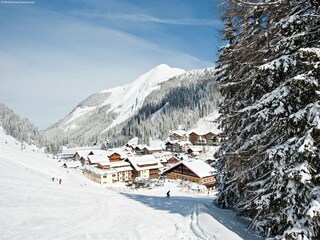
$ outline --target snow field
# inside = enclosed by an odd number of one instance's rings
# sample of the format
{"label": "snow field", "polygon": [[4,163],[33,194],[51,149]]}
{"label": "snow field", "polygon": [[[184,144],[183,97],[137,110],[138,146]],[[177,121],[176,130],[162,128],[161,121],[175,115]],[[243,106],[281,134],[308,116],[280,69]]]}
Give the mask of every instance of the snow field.
{"label": "snow field", "polygon": [[[212,197],[192,195],[180,191],[175,183],[167,183],[164,187],[151,190],[130,192],[131,193],[118,193],[107,190],[106,187],[87,180],[79,170],[67,170],[61,167],[62,163],[48,155],[34,151],[28,146],[22,151],[12,138],[0,131],[1,140],[5,138],[7,143],[0,142],[0,210],[1,214],[0,223],[0,239],[4,240],[27,239],[102,239],[130,239],[134,240],[145,239],[217,239],[243,239],[238,235],[244,235],[245,226],[229,211],[218,209],[212,204]],[[165,198],[165,192],[170,189],[173,196],[169,199]],[[246,239],[260,239],[249,233]],[[57,180],[52,181],[53,177],[57,179],[62,179],[62,185]]]}

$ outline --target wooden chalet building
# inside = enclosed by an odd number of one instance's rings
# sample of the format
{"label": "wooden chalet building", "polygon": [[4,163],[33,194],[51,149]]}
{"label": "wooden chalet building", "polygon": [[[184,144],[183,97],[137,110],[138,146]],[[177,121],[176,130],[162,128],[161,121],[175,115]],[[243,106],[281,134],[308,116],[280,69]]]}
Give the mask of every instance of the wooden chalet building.
{"label": "wooden chalet building", "polygon": [[142,154],[144,155],[148,155],[156,153],[160,153],[162,152],[162,148],[161,147],[157,147],[145,146],[142,150]]}
{"label": "wooden chalet building", "polygon": [[166,150],[172,152],[180,153],[184,152],[188,152],[187,151],[192,145],[190,141],[168,141],[165,145]]}
{"label": "wooden chalet building", "polygon": [[191,147],[187,150],[187,153],[193,156],[198,156],[198,155],[203,153],[204,149],[203,150],[203,146],[196,145]]}
{"label": "wooden chalet building", "polygon": [[166,164],[170,164],[173,165],[178,163],[182,161],[180,160],[179,159],[175,157],[172,157],[168,159]]}
{"label": "wooden chalet building", "polygon": [[154,179],[159,177],[159,169],[163,167],[163,166],[160,162],[160,160],[156,158],[152,155],[142,155],[144,156],[139,156],[129,157],[125,160],[130,163],[132,168],[133,168],[132,178],[134,179],[137,177],[148,179]]}
{"label": "wooden chalet building", "polygon": [[88,159],[86,158],[90,155],[93,155],[94,154],[93,151],[89,150],[80,150],[82,151],[77,151],[73,156],[73,160],[75,161],[79,161],[83,164],[81,165],[84,165],[84,162]]}
{"label": "wooden chalet building", "polygon": [[165,144],[166,151],[181,153],[183,150],[182,151],[182,146],[176,141],[172,141],[171,143],[170,141]]}
{"label": "wooden chalet building", "polygon": [[96,166],[87,166],[84,171],[84,175],[88,178],[92,180],[101,184],[110,184],[118,182],[132,182],[132,168],[128,162],[121,160],[117,161],[112,161],[114,162],[106,161],[102,161],[97,163]]}
{"label": "wooden chalet building", "polygon": [[92,150],[90,151],[82,151],[76,152],[76,154],[74,156],[75,161],[79,160],[83,166],[86,165],[96,165],[97,162],[102,161],[108,160],[108,151],[104,150]]}
{"label": "wooden chalet building", "polygon": [[117,162],[122,160],[121,155],[119,153],[115,152],[111,153],[113,154],[108,155],[109,161],[110,162]]}
{"label": "wooden chalet building", "polygon": [[139,145],[135,146],[133,150],[136,155],[143,155],[144,154],[144,150],[143,150],[145,147],[145,145]]}
{"label": "wooden chalet building", "polygon": [[97,165],[98,162],[107,161],[108,161],[108,157],[106,153],[105,155],[88,155],[85,161],[83,162],[82,160],[81,162],[84,166],[89,165]]}
{"label": "wooden chalet building", "polygon": [[168,179],[179,179],[185,181],[194,182],[198,184],[204,185],[208,188],[212,188],[216,183],[216,178],[215,176],[216,170],[202,160],[189,160],[187,161],[183,161],[179,163],[164,171],[163,174],[167,176]]}
{"label": "wooden chalet building", "polygon": [[81,147],[77,148],[69,148],[62,151],[62,153],[58,154],[57,153],[58,159],[68,160],[72,160],[79,161],[81,157],[85,157],[92,151],[98,150],[98,148],[94,147]]}
{"label": "wooden chalet building", "polygon": [[169,136],[170,141],[187,141],[188,139],[188,137],[186,131],[181,130],[177,130],[172,132],[171,133]]}
{"label": "wooden chalet building", "polygon": [[160,153],[164,150],[160,147],[155,147],[144,145],[131,145],[127,144],[126,147],[129,147],[132,151],[133,152],[137,155],[148,155],[156,153]]}
{"label": "wooden chalet building", "polygon": [[213,140],[212,140],[215,135],[215,134],[211,132],[203,133],[199,133],[195,131],[191,131],[193,132],[189,133],[189,140],[192,144],[197,145],[211,145],[213,144]]}

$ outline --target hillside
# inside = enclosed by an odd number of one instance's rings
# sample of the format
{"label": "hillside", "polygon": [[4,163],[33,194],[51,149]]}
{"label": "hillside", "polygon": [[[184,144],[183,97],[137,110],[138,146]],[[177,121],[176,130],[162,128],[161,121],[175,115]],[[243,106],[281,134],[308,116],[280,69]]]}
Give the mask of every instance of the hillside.
{"label": "hillside", "polygon": [[0,125],[4,130],[4,132],[14,137],[20,142],[22,142],[30,144],[35,144],[39,146],[43,146],[44,142],[43,138],[41,134],[35,125],[25,118],[23,118],[18,115],[12,110],[5,105],[0,103]]}
{"label": "hillside", "polygon": [[47,139],[63,145],[69,144],[69,146],[90,145],[95,142],[103,143],[106,138],[110,139],[110,145],[116,145],[123,144],[130,139],[137,136],[142,142],[147,143],[150,137],[155,138],[166,138],[169,131],[175,129],[182,124],[190,128],[196,123],[198,119],[216,111],[220,96],[215,86],[215,78],[213,69],[209,69],[197,70],[186,72],[180,69],[172,68],[166,65],[160,65],[143,75],[130,84],[99,92],[92,95],[81,103],[65,118],[44,131],[44,134]]}

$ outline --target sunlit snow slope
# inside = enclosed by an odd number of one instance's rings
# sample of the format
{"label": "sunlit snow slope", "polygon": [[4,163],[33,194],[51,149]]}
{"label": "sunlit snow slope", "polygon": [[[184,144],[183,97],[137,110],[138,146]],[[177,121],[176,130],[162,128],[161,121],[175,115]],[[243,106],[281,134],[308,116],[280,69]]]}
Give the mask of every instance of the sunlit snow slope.
{"label": "sunlit snow slope", "polygon": [[179,75],[185,72],[185,70],[177,68],[172,68],[165,64],[161,64],[140,76],[132,83],[99,92],[92,95],[81,103],[64,119],[55,125],[52,129],[57,128],[65,132],[82,128],[86,121],[90,122],[90,116],[94,116],[98,111],[103,112],[105,116],[111,116],[110,123],[104,131],[124,121],[133,115],[142,105],[145,99],[150,93],[158,88],[160,83],[164,82],[177,75]]}
{"label": "sunlit snow slope", "polygon": [[[37,240],[54,239],[106,239],[110,240],[117,239],[171,239],[226,239],[230,240],[237,239],[243,239],[238,235],[245,236],[245,226],[236,219],[232,212],[215,208],[212,203],[212,197],[192,197],[179,192],[176,185],[169,183],[162,188],[149,191],[122,194],[109,191],[104,187],[88,180],[83,177],[80,171],[74,170],[67,170],[60,167],[61,163],[51,157],[44,154],[39,151],[28,146],[22,151],[16,140],[4,134],[2,128],[0,127],[0,229],[0,239],[4,240],[27,239]],[[169,199],[164,197],[169,188],[173,196]],[[62,179],[62,185],[57,181],[52,181],[53,177],[57,179]],[[248,234],[246,239],[259,239]]]}
{"label": "sunlit snow slope", "polygon": [[106,130],[124,121],[133,115],[142,105],[145,99],[150,93],[158,88],[160,83],[164,82],[177,75],[179,75],[185,72],[184,70],[177,68],[172,68],[164,64],[162,64],[144,74],[137,79],[129,85],[124,86],[109,90],[103,91],[100,93],[105,93],[109,92],[111,93],[110,97],[100,106],[109,105],[110,103],[110,111],[113,111],[120,114],[118,116]]}

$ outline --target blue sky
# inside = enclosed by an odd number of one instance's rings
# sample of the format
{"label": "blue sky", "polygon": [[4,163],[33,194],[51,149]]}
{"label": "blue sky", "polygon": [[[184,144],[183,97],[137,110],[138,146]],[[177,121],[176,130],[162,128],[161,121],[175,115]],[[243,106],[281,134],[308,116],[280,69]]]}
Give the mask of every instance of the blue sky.
{"label": "blue sky", "polygon": [[0,8],[0,102],[5,104],[21,116],[29,118],[38,128],[43,129],[63,118],[80,102],[93,93],[113,87],[131,82],[145,72],[162,63],[188,70],[213,66],[218,54],[218,48],[222,45],[219,32],[223,26],[219,19],[218,0],[112,0],[41,0],[37,1],[1,2]]}

